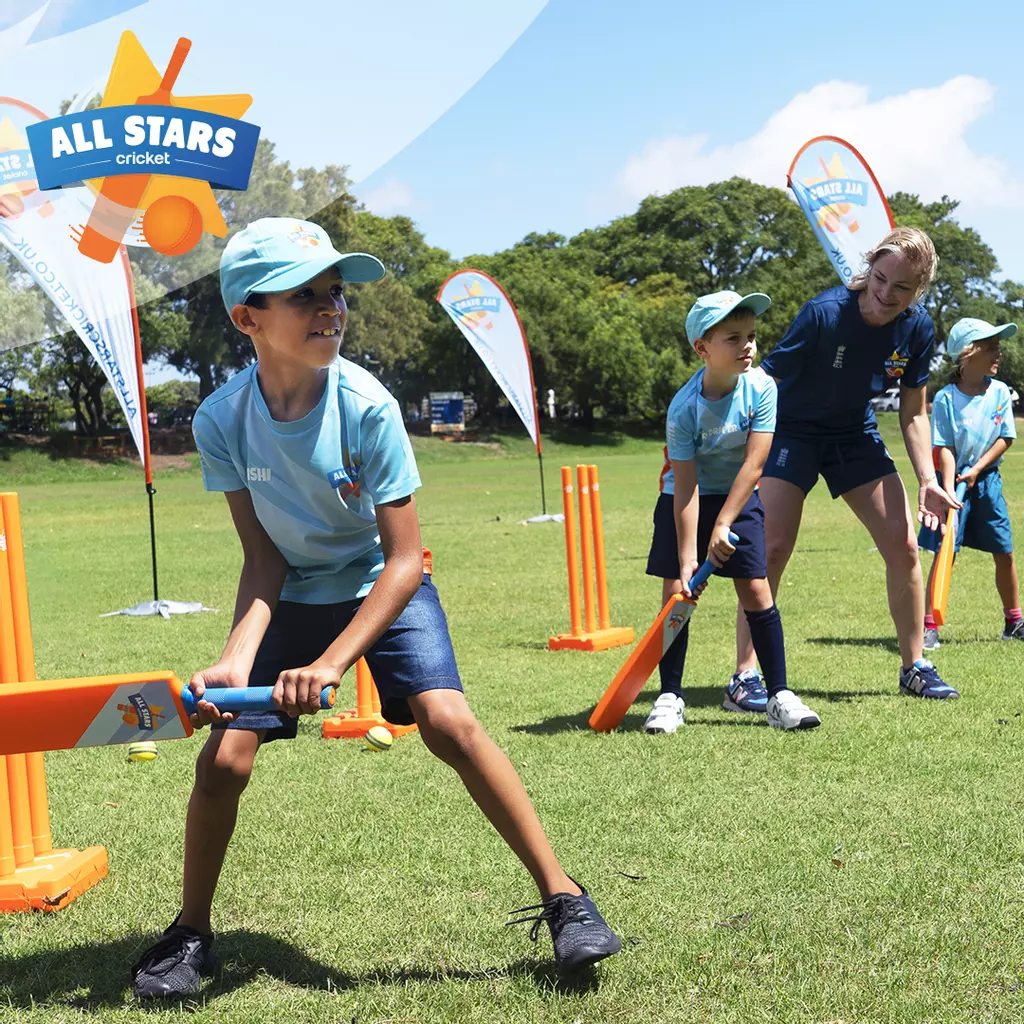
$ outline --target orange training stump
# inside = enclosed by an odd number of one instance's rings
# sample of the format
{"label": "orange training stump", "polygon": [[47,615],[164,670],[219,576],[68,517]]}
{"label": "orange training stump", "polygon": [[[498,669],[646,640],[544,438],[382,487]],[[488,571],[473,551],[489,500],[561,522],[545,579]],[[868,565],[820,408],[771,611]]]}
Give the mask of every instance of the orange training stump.
{"label": "orange training stump", "polygon": [[[597,465],[576,465],[579,492],[580,552],[582,560],[583,596],[585,612],[585,629],[580,607],[579,575],[581,569],[577,560],[572,477],[570,467],[561,467],[568,575],[571,632],[549,637],[549,650],[564,650],[600,651],[632,643],[635,631],[629,627],[612,627],[610,620],[599,479]],[[593,607],[596,572],[597,618]],[[593,569],[590,560],[590,547],[595,555]]]}
{"label": "orange training stump", "polygon": [[387,722],[380,713],[381,707],[378,693],[369,668],[364,658],[360,658],[356,665],[356,678],[357,708],[324,719],[322,727],[322,734],[325,739],[335,738],[362,739],[372,726],[383,726],[391,732],[392,736],[397,737],[416,730],[416,725],[397,725]]}
{"label": "orange training stump", "polygon": [[[0,755],[0,912],[61,909],[108,874],[107,850],[92,846],[83,851],[52,848],[43,753]],[[12,492],[0,494],[0,685],[35,680],[34,654],[31,633],[18,495]]]}

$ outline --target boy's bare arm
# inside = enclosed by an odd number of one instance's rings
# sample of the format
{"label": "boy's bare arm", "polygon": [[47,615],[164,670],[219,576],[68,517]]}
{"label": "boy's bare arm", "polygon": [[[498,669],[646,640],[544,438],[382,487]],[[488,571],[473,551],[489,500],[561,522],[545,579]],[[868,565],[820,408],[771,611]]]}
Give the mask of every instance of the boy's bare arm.
{"label": "boy's bare arm", "polygon": [[709,543],[708,555],[716,566],[721,566],[736,550],[729,540],[729,533],[732,525],[752,495],[760,479],[770,451],[774,434],[770,432],[750,432],[746,444],[744,461],[719,512]]}
{"label": "boy's bare arm", "polygon": [[673,516],[676,530],[680,567],[680,578],[685,588],[689,593],[689,580],[698,567],[697,554],[697,532],[699,513],[699,496],[697,482],[696,465],[694,460],[671,460],[674,479]]}
{"label": "boy's bare arm", "polygon": [[422,545],[417,511],[414,498],[410,496],[376,507],[377,522],[384,559],[384,566],[372,589],[347,627],[316,662],[334,669],[341,675],[359,659],[399,616],[422,583],[423,569]]}
{"label": "boy's bare arm", "polygon": [[942,445],[939,449],[939,461],[938,472],[944,489],[948,493],[953,494],[955,490],[956,470],[956,459],[954,449]]}
{"label": "boy's bare arm", "polygon": [[[249,490],[242,489],[225,494],[243,550],[244,561],[238,584],[232,628],[218,663],[195,674],[190,682],[193,690],[199,697],[208,685],[246,687],[254,660],[277,604],[288,567],[284,557],[266,532],[255,513]],[[203,702],[193,720],[198,726],[222,719],[230,721],[233,715],[222,715],[210,704]]]}
{"label": "boy's bare arm", "polygon": [[1012,442],[1012,438],[1000,437],[993,444],[978,460],[973,466],[969,467],[957,477],[957,481],[966,481],[969,489],[973,488],[979,475],[999,458],[1005,452]]}

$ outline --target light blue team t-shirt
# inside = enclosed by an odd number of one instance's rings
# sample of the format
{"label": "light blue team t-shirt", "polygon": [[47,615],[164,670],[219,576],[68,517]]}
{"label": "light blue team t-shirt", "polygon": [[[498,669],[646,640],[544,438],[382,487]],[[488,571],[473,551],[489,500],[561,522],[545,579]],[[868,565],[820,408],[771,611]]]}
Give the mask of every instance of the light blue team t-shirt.
{"label": "light blue team t-shirt", "polygon": [[[683,461],[695,460],[699,494],[728,494],[743,463],[748,435],[752,432],[774,433],[777,413],[777,386],[774,380],[758,368],[740,375],[734,390],[717,401],[709,401],[700,395],[705,372],[703,367],[677,392],[670,405],[667,417],[667,455],[670,460]],[[662,478],[662,493],[674,494],[674,477],[670,469]]]}
{"label": "light blue team t-shirt", "polygon": [[[954,384],[947,385],[938,392],[933,400],[932,423],[933,446],[944,446],[953,450],[956,457],[956,470],[958,474],[976,463],[999,438],[1017,438],[1009,389],[1002,381],[992,380],[983,395],[967,396]],[[994,465],[1002,461],[1001,455]]]}
{"label": "light blue team t-shirt", "polygon": [[200,456],[205,489],[212,491],[249,490],[258,519],[289,565],[280,599],[310,604],[336,603],[367,595],[384,564],[374,507],[410,495],[421,483],[398,403],[378,380],[361,367],[339,357],[329,368],[325,391],[316,408],[296,422],[274,421],[257,382],[256,363],[235,376],[202,402],[193,419],[193,430]]}

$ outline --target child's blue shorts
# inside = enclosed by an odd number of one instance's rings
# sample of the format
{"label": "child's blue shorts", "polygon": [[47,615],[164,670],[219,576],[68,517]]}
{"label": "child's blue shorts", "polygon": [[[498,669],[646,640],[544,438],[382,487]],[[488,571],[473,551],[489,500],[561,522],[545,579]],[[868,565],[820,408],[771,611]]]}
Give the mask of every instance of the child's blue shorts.
{"label": "child's blue shorts", "polygon": [[[716,574],[724,577],[738,579],[758,579],[767,577],[764,530],[764,509],[756,490],[733,523],[731,529],[740,538],[735,552]],[[678,556],[677,538],[673,513],[673,495],[662,493],[658,499],[653,516],[654,532],[646,570],[646,574],[664,579],[678,579],[680,570]],[[716,519],[728,495],[716,494],[712,495],[700,495],[697,544],[697,558],[703,563]]]}
{"label": "child's blue shorts", "polygon": [[858,436],[842,440],[812,440],[776,432],[769,455],[762,473],[763,478],[782,479],[799,487],[805,495],[814,487],[820,474],[824,478],[833,499],[847,493],[860,486],[897,472],[895,465],[879,432],[874,428]]}
{"label": "child's blue shorts", "polygon": [[[407,699],[412,695],[434,689],[462,689],[445,616],[431,578],[428,574],[402,613],[365,655],[381,700],[381,715],[391,723],[405,725],[414,723]],[[317,605],[283,601],[278,604],[255,659],[248,683],[253,686],[273,686],[282,671],[312,664],[336,640],[360,607],[362,599],[333,604]],[[298,720],[276,710],[265,712],[245,712],[232,722],[212,728],[267,730],[264,742],[296,737]]]}
{"label": "child's blue shorts", "polygon": [[[1010,553],[1013,549],[1011,527],[1008,511],[1003,493],[1001,476],[997,466],[979,476],[974,487],[967,491],[964,500],[964,506],[958,516],[958,526],[954,549],[957,553],[963,546],[994,554]],[[918,536],[918,544],[921,549],[936,552],[940,549],[942,537],[940,530],[932,531],[922,526]]]}

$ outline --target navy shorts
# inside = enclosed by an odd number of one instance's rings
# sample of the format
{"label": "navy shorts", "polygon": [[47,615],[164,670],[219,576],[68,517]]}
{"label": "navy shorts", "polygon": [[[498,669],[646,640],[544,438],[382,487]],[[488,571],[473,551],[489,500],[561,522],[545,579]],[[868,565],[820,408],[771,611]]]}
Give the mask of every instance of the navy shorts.
{"label": "navy shorts", "polygon": [[770,452],[762,473],[763,478],[782,479],[799,487],[806,496],[815,485],[820,474],[824,478],[833,499],[862,485],[898,472],[879,432],[873,429],[853,438],[842,440],[811,440],[781,433],[775,434]]}
{"label": "navy shorts", "polygon": [[[740,538],[735,552],[716,574],[724,577],[738,579],[758,579],[767,577],[764,531],[764,510],[759,496],[756,490],[733,523],[731,529]],[[678,579],[680,572],[676,531],[673,512],[673,495],[662,493],[658,499],[653,516],[654,532],[646,570],[646,574],[664,579]],[[697,544],[698,560],[703,562],[717,517],[728,495],[700,495]]]}
{"label": "navy shorts", "polygon": [[[1011,553],[1013,549],[1010,519],[1002,488],[1000,471],[996,467],[979,476],[974,487],[967,491],[964,500],[964,507],[958,515],[958,526],[954,549],[957,553],[963,546],[994,554]],[[942,537],[940,531],[922,527],[919,533],[918,542],[920,548],[934,552],[940,550]]]}
{"label": "navy shorts", "polygon": [[[444,613],[431,578],[427,575],[405,609],[365,655],[380,697],[382,717],[393,724],[406,725],[415,722],[407,698],[432,689],[462,689]],[[273,686],[282,671],[312,664],[333,643],[350,622],[363,601],[358,599],[335,604],[317,605],[283,601],[278,604],[255,659],[248,683],[253,686]],[[264,712],[245,712],[232,722],[212,728],[267,730],[264,742],[296,737],[298,719],[276,710]]]}

